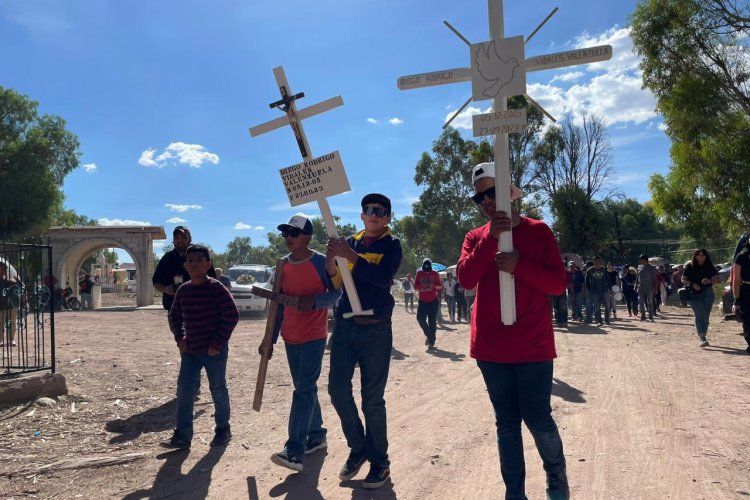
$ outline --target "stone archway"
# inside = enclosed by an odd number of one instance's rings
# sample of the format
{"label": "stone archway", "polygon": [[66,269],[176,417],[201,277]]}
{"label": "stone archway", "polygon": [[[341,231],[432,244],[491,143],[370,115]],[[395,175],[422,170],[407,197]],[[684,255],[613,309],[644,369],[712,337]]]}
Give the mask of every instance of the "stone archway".
{"label": "stone archway", "polygon": [[69,275],[74,277],[70,285],[78,295],[78,272],[86,257],[103,248],[112,247],[122,248],[133,258],[136,268],[136,277],[138,285],[137,298],[137,307],[154,304],[154,291],[151,278],[155,269],[153,255],[153,241],[166,239],[164,228],[160,226],[89,226],[85,227],[52,227],[44,234],[52,248],[52,269],[61,287]]}

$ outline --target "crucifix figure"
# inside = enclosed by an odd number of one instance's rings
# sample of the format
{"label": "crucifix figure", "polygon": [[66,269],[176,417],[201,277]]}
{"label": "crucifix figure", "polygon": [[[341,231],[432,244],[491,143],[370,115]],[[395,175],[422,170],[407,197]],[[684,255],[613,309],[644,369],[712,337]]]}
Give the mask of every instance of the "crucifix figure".
{"label": "crucifix figure", "polygon": [[[507,96],[524,95],[534,105],[538,106],[551,120],[555,119],[526,94],[526,72],[544,70],[607,60],[612,57],[612,46],[604,45],[526,58],[524,46],[556,12],[556,7],[525,40],[520,36],[504,38],[503,0],[488,0],[490,41],[473,45],[449,23],[444,22],[461,40],[469,46],[471,67],[451,69],[400,77],[397,81],[398,88],[403,90],[468,81],[472,82],[472,95],[446,123],[445,128],[473,100],[493,99],[492,113],[473,116],[473,136],[495,135],[494,153],[496,182],[496,209],[511,214],[511,188],[508,133],[521,132],[526,126],[526,110],[507,110]],[[516,322],[515,290],[513,275],[499,271],[502,323],[510,326]],[[507,253],[513,251],[512,232],[502,232],[498,244],[498,251]]]}
{"label": "crucifix figure", "polygon": [[[296,107],[296,100],[304,97],[304,93],[293,94],[289,86],[283,67],[275,67],[273,71],[282,99],[270,104],[271,108],[277,107],[285,112],[285,116],[251,128],[250,133],[252,137],[289,125],[293,131],[304,162],[280,170],[292,207],[310,201],[317,201],[328,236],[332,238],[339,237],[327,197],[349,191],[350,189],[342,163],[337,151],[317,158],[313,158],[304,130],[302,120],[343,105],[343,99],[338,96],[298,111]],[[336,261],[352,307],[352,312],[343,315],[346,317],[372,315],[373,310],[363,310],[346,259],[337,256]]]}

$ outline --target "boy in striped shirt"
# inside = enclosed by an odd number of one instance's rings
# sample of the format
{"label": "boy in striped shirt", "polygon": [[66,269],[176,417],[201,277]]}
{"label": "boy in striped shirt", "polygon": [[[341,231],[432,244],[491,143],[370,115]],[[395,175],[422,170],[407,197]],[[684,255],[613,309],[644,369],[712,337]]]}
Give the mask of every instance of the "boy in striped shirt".
{"label": "boy in striped shirt", "polygon": [[199,245],[191,245],[186,252],[185,268],[191,279],[177,290],[169,315],[169,323],[181,355],[181,364],[178,378],[176,428],[171,439],[161,445],[168,448],[189,449],[193,433],[193,391],[199,379],[201,369],[205,368],[215,409],[215,435],[210,444],[214,446],[226,445],[231,438],[229,419],[230,415],[230,403],[226,380],[226,369],[228,353],[228,341],[239,319],[239,313],[230,293],[221,282],[206,275],[212,264],[208,249]]}

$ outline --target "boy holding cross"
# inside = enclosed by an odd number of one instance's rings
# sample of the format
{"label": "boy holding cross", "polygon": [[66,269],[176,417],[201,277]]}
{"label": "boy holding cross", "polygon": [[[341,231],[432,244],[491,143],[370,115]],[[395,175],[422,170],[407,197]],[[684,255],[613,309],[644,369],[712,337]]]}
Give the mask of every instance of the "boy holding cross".
{"label": "boy holding cross", "polygon": [[[319,377],[328,333],[328,307],[332,306],[340,299],[341,291],[334,286],[331,278],[337,271],[333,258],[310,249],[309,245],[313,232],[313,226],[310,220],[302,214],[295,214],[288,222],[277,227],[291,253],[283,257],[284,265],[279,292],[297,299],[296,307],[278,306],[273,341],[277,340],[280,332],[285,342],[286,354],[294,388],[288,426],[288,439],[282,451],[272,455],[271,460],[276,464],[298,472],[303,471],[303,457],[328,446],[317,391],[317,381]],[[264,352],[265,343],[260,344],[259,353],[269,358],[273,351],[273,344],[268,345],[270,352]]]}
{"label": "boy holding cross", "polygon": [[[550,406],[553,372],[553,360],[556,356],[549,296],[564,293],[566,286],[565,271],[553,233],[543,222],[523,217],[514,211],[510,214],[495,211],[495,164],[483,163],[473,168],[472,177],[475,194],[472,198],[489,223],[466,234],[457,268],[459,282],[467,289],[477,287],[476,300],[472,314],[470,355],[477,360],[495,413],[501,472],[506,488],[506,499],[525,499],[525,469],[521,422],[525,423],[533,437],[547,474],[547,498],[553,500],[567,500],[569,495],[563,446]],[[511,325],[504,325],[501,320],[498,270],[514,275],[518,310],[517,321]],[[497,252],[500,233],[512,231],[514,252]],[[511,199],[520,197],[520,191],[512,187]]]}
{"label": "boy holding cross", "polygon": [[[331,258],[335,256],[346,258],[363,308],[375,310],[373,315],[348,317],[352,309],[348,294],[344,293],[336,314],[336,325],[332,336],[329,381],[329,393],[332,403],[338,414],[350,451],[349,457],[339,473],[339,478],[344,481],[354,478],[366,460],[370,462],[370,470],[362,486],[367,489],[378,489],[388,480],[390,473],[389,467],[386,413],[384,394],[388,376],[392,346],[392,328],[391,319],[394,303],[390,290],[393,279],[401,263],[402,253],[400,241],[392,236],[388,224],[391,218],[391,201],[383,194],[371,193],[361,200],[362,212],[361,216],[365,229],[347,238],[329,238],[327,256]],[[352,391],[352,378],[357,364],[360,368],[362,404],[365,426],[361,422]],[[342,282],[339,271],[333,279],[337,285]]]}

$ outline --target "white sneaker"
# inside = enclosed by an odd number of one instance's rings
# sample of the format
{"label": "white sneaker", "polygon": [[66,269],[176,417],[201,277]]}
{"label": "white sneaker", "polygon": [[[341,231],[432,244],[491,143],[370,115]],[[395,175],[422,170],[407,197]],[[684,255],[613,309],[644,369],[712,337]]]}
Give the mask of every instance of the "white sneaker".
{"label": "white sneaker", "polygon": [[699,347],[703,348],[704,347],[708,347],[710,345],[708,341],[704,339],[705,340],[701,340],[699,344]]}

